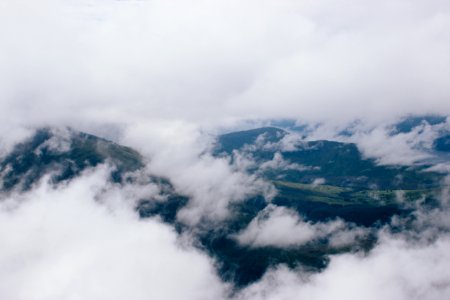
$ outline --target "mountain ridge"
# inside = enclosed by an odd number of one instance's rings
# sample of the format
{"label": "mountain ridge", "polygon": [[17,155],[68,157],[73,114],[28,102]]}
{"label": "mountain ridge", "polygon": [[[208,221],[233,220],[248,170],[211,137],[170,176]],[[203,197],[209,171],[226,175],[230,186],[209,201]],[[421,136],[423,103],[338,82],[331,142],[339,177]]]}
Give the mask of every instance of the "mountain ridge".
{"label": "mountain ridge", "polygon": [[[389,222],[391,217],[408,218],[411,213],[411,205],[421,199],[427,204],[433,203],[435,191],[432,184],[422,186],[418,183],[433,179],[413,170],[377,166],[374,160],[365,160],[354,144],[331,141],[308,141],[288,151],[283,151],[274,146],[290,133],[277,127],[266,127],[247,131],[232,132],[218,137],[213,155],[217,157],[234,155],[243,151],[250,155],[254,161],[255,167],[247,172],[263,179],[272,184],[279,191],[270,202],[260,194],[229,205],[231,216],[217,225],[200,224],[194,229],[176,219],[178,211],[189,204],[190,198],[178,193],[168,178],[149,175],[145,182],[157,183],[167,200],[140,199],[134,209],[141,219],[155,217],[172,226],[179,233],[187,232],[193,236],[196,246],[216,260],[218,273],[225,280],[240,288],[258,280],[272,265],[285,264],[291,268],[301,267],[314,272],[322,270],[328,265],[329,255],[339,253],[369,251],[377,243],[377,238],[373,233],[373,228],[378,228]],[[110,182],[121,185],[131,179],[124,175],[144,168],[145,164],[142,156],[134,150],[95,136],[70,130],[58,137],[58,133],[47,128],[38,130],[34,136],[18,145],[0,161],[0,171],[4,193],[12,190],[25,191],[47,174],[53,173],[52,182],[57,184],[79,176],[85,170],[106,163],[113,166],[110,176]],[[298,246],[283,248],[271,246],[253,247],[242,245],[234,238],[270,206],[274,206],[294,212],[310,225],[339,220],[363,229],[364,234],[350,244],[342,246],[333,246],[325,236]],[[406,185],[392,183],[373,185],[362,174],[368,177],[386,177],[387,181],[395,179],[398,174],[416,180]],[[398,201],[398,193],[402,193],[403,203]]]}

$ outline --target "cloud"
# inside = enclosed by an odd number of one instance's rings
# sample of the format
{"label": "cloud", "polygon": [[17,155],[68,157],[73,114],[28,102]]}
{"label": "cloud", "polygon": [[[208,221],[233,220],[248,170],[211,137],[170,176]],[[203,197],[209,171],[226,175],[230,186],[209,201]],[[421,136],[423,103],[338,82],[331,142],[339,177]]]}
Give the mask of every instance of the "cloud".
{"label": "cloud", "polygon": [[[449,213],[447,179],[443,184],[443,188],[440,198],[443,205],[439,208],[419,207],[407,221],[394,218],[391,224],[377,230],[378,241],[374,248],[365,253],[361,252],[331,255],[329,265],[320,273],[310,273],[304,270],[301,266],[296,269],[290,269],[283,265],[277,265],[267,272],[261,280],[252,284],[239,292],[235,299],[332,299],[391,299],[446,299],[450,296],[449,263],[449,254],[447,250],[450,245],[448,214]],[[337,237],[337,241],[345,241],[346,230],[337,230],[332,238]]]}
{"label": "cloud", "polygon": [[[273,195],[273,189],[272,185],[253,175],[249,175],[239,171],[233,171],[230,167],[227,160],[223,159],[216,159],[209,157],[205,157],[170,177],[179,191],[192,197],[188,205],[179,212],[178,216],[182,221],[193,224],[204,218],[210,221],[221,221],[229,216],[228,206],[232,203],[241,201],[257,195],[263,195],[268,201]],[[195,177],[191,176],[195,173]]]}
{"label": "cloud", "polygon": [[0,47],[2,114],[3,123],[26,124],[61,123],[88,128],[93,124],[119,123],[131,126],[143,120],[154,119],[180,120],[208,127],[232,123],[242,119],[288,117],[325,121],[353,120],[358,117],[385,120],[402,114],[427,112],[450,113],[447,97],[449,90],[445,75],[449,65],[449,4],[439,0],[429,1],[426,7],[419,1],[398,0],[394,3],[385,0],[365,5],[353,0],[302,2],[284,1],[197,1],[189,2],[88,0],[84,1],[7,1],[2,4],[1,21],[2,41]]}
{"label": "cloud", "polygon": [[448,123],[444,123],[435,125],[430,125],[427,123],[422,123],[411,130],[410,132],[400,133],[393,132],[392,125],[379,125],[369,130],[361,130],[355,129],[355,133],[347,141],[355,142],[362,153],[365,157],[375,159],[379,165],[413,165],[418,163],[429,162],[437,159],[436,155],[432,153],[434,140],[447,130]]}
{"label": "cloud", "polygon": [[372,251],[368,256],[340,255],[332,257],[330,264],[324,272],[307,277],[302,271],[296,272],[283,267],[279,267],[266,274],[263,280],[247,288],[239,295],[238,299],[335,299],[381,299],[446,299],[450,294],[449,267],[448,263],[449,255],[447,250],[450,242],[447,236],[429,245],[412,246],[403,240],[397,240],[391,237],[385,237],[381,244]]}
{"label": "cloud", "polygon": [[[90,171],[68,184],[56,188],[43,183],[30,192],[13,196],[2,201],[0,209],[0,262],[3,267],[0,271],[0,294],[7,299],[119,299],[130,297],[137,299],[146,299],[150,296],[154,299],[182,298],[195,299],[229,299],[227,285],[219,280],[215,274],[213,262],[203,254],[192,247],[189,236],[178,236],[169,226],[161,224],[157,219],[140,220],[132,208],[133,196],[127,198],[128,193],[115,192],[106,181],[108,170],[100,168],[95,171]],[[238,292],[232,299],[356,299],[363,295],[368,299],[446,299],[450,293],[448,248],[450,244],[448,237],[444,233],[432,243],[412,243],[402,238],[402,234],[393,236],[385,232],[381,234],[380,244],[366,255],[345,254],[333,256],[330,264],[322,273],[312,274],[279,266],[266,274],[263,279]],[[273,226],[263,227],[271,231],[272,235],[260,234],[253,244],[286,246],[304,242],[320,232],[333,232],[338,235],[346,231],[340,226],[300,223],[299,217],[285,209],[272,207],[266,220],[261,219],[259,223],[270,222]],[[296,241],[278,240],[293,237]],[[312,229],[316,232],[307,236]],[[327,230],[333,227],[337,230]]]}
{"label": "cloud", "polygon": [[431,154],[425,152],[423,147],[418,147],[420,143],[427,143],[428,148],[432,148],[429,146],[436,137],[436,133],[428,132],[424,134],[419,133],[417,129],[409,133],[402,133],[392,136],[386,129],[378,128],[368,134],[362,135],[356,139],[359,148],[366,157],[375,158],[379,164],[384,165],[394,164],[405,165],[411,165],[431,157]]}
{"label": "cloud", "polygon": [[[229,158],[216,158],[210,154],[213,138],[199,131],[197,126],[187,126],[182,122],[167,122],[164,127],[160,126],[150,127],[144,121],[142,125],[126,130],[127,143],[139,145],[138,149],[149,158],[148,167],[149,172],[168,178],[179,193],[190,197],[189,204],[178,213],[178,220],[187,224],[194,225],[204,220],[209,221],[219,222],[229,217],[229,205],[257,195],[262,195],[269,201],[274,194],[274,189],[271,184],[254,175],[250,175],[244,166],[236,164],[230,164]],[[152,143],[142,143],[143,137]]]}
{"label": "cloud", "polygon": [[105,189],[111,191],[106,182],[107,172],[100,170],[86,174],[67,185],[55,189],[47,184],[43,184],[31,192],[4,200],[0,203],[0,263],[2,267],[0,271],[0,296],[6,299],[122,299],[126,298],[141,299],[209,299],[222,297],[227,287],[216,277],[211,260],[190,245],[189,237],[179,237],[169,226],[161,224],[157,219],[139,220],[127,198],[114,199],[114,193],[102,194]]}
{"label": "cloud", "polygon": [[300,246],[319,239],[327,237],[330,238],[330,245],[337,247],[347,245],[351,245],[357,237],[363,236],[366,232],[362,229],[351,229],[341,220],[332,221],[325,223],[313,223],[302,220],[296,212],[286,208],[270,205],[259,213],[257,217],[251,221],[247,228],[233,236],[240,244],[255,247],[268,247],[266,246],[285,248]]}
{"label": "cloud", "polygon": [[304,166],[296,163],[290,163],[284,159],[281,153],[279,152],[275,152],[273,159],[265,162],[261,163],[260,168],[263,171],[268,169],[269,170],[293,170],[302,171],[310,169],[311,167]]}
{"label": "cloud", "polygon": [[319,185],[321,185],[325,184],[326,181],[325,178],[317,178],[313,180],[312,185],[315,187]]}
{"label": "cloud", "polygon": [[[380,165],[411,165],[427,163],[437,164],[447,159],[440,157],[434,152],[434,141],[444,133],[449,131],[449,125],[448,121],[432,125],[425,121],[420,123],[409,131],[403,132],[397,132],[395,126],[402,119],[395,119],[390,121],[374,122],[369,119],[362,118],[352,122],[341,122],[335,123],[331,122],[317,123],[313,123],[309,125],[309,130],[305,132],[304,140],[312,141],[321,140],[330,140],[347,143],[355,143],[364,158],[373,159]],[[298,147],[302,145],[298,142],[292,147]],[[445,169],[445,165],[438,167],[441,171]]]}

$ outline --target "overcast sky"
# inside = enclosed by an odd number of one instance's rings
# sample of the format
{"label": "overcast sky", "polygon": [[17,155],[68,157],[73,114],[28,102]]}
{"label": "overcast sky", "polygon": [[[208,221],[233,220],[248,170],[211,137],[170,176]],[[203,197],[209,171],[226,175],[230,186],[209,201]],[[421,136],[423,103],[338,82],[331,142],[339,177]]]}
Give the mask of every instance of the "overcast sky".
{"label": "overcast sky", "polygon": [[354,118],[384,119],[409,113],[450,113],[448,97],[450,90],[447,73],[450,66],[450,22],[448,17],[450,6],[447,1],[433,0],[425,2],[417,0],[375,1],[342,0],[266,1],[245,0],[241,1],[117,1],[95,0],[72,1],[68,0],[18,1],[6,0],[1,2],[0,17],[0,80],[2,122],[29,123],[53,122],[78,124],[87,122],[132,124],[151,119],[160,119],[215,126],[250,118],[276,118],[287,117],[312,120],[350,120]]}

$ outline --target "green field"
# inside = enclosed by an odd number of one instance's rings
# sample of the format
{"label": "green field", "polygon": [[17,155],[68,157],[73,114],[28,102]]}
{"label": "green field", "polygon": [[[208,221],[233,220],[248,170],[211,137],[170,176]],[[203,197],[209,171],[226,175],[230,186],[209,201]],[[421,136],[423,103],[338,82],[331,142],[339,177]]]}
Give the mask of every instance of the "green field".
{"label": "green field", "polygon": [[319,185],[307,184],[283,181],[273,181],[279,192],[279,197],[296,198],[307,201],[322,202],[327,204],[346,205],[351,205],[360,204],[376,206],[383,206],[393,204],[409,203],[435,195],[439,189],[398,190],[382,190],[354,189],[346,187],[341,187],[329,185]]}

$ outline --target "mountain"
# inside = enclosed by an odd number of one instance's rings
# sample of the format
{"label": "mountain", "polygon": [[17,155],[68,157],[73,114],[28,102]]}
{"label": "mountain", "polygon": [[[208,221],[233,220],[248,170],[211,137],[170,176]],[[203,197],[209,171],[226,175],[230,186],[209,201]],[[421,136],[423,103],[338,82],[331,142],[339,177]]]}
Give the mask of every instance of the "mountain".
{"label": "mountain", "polygon": [[288,133],[284,130],[279,128],[273,127],[265,127],[243,131],[234,132],[226,134],[221,135],[218,137],[218,141],[215,153],[218,154],[222,152],[226,152],[227,154],[231,154],[233,150],[237,150],[241,149],[246,145],[253,145],[259,137],[263,138],[265,143],[278,142]]}
{"label": "mountain", "polygon": [[[257,167],[253,171],[261,171],[258,166],[272,166],[263,170],[262,175],[269,180],[276,181],[311,184],[317,179],[321,179],[329,185],[360,190],[408,190],[431,189],[439,186],[439,180],[443,177],[439,174],[424,171],[428,166],[381,166],[373,159],[364,158],[355,144],[324,140],[312,141],[296,141],[293,149],[283,149],[282,141],[289,133],[280,128],[261,128],[254,130],[236,132],[220,136],[217,142],[215,151],[216,155],[233,155],[233,151],[238,151],[250,155],[256,162]],[[439,145],[445,149],[445,138]],[[277,159],[280,166],[276,167]],[[259,145],[255,144],[259,138]]]}
{"label": "mountain", "polygon": [[283,143],[283,139],[289,140],[289,132],[277,127],[267,127],[250,130],[228,133],[218,137],[214,152],[215,156],[229,156],[234,160],[238,153],[254,162],[248,171],[273,183],[277,190],[277,195],[270,201],[274,205],[295,210],[309,222],[325,222],[340,218],[346,221],[368,229],[370,232],[352,245],[342,248],[330,246],[325,239],[300,246],[283,249],[268,246],[256,248],[243,247],[229,236],[246,227],[268,204],[263,199],[256,197],[234,205],[234,217],[218,230],[211,230],[201,236],[202,243],[210,254],[219,261],[219,268],[222,275],[239,285],[245,285],[260,278],[268,267],[281,263],[294,267],[299,267],[316,271],[323,269],[327,264],[329,254],[351,251],[368,251],[376,242],[376,237],[371,234],[370,228],[376,228],[385,224],[395,215],[407,218],[411,212],[411,206],[420,200],[426,205],[436,203],[436,195],[440,192],[439,185],[444,175],[432,172],[425,172],[426,166],[405,167],[401,166],[379,166],[374,159],[365,159],[355,144],[323,140],[317,141],[298,141],[286,149]]}
{"label": "mountain", "polygon": [[421,115],[417,116],[409,116],[404,118],[399,122],[398,122],[393,126],[394,128],[393,133],[395,134],[402,133],[406,133],[410,132],[418,126],[425,124],[430,125],[436,125],[445,123],[447,118],[446,116],[434,115]]}
{"label": "mountain", "polygon": [[[24,191],[28,190],[44,176],[49,175],[52,183],[56,184],[70,180],[80,175],[83,171],[105,163],[111,166],[110,179],[112,183],[119,184],[134,181],[133,177],[126,175],[142,169],[145,165],[143,158],[137,151],[96,136],[71,129],[60,129],[44,128],[36,131],[30,138],[15,146],[13,150],[0,160],[1,192],[9,192],[13,190]],[[179,209],[187,203],[187,198],[177,194],[169,180],[156,176],[150,175],[145,178],[140,178],[143,182],[157,184],[167,200],[163,202],[150,199],[141,199],[136,208],[142,218],[158,215],[164,220],[173,222]]]}
{"label": "mountain", "polygon": [[[231,217],[217,224],[204,222],[194,229],[178,221],[177,212],[189,203],[189,197],[179,194],[169,179],[150,174],[140,182],[157,184],[166,200],[140,199],[135,208],[141,218],[157,216],[180,233],[187,232],[193,236],[195,245],[216,260],[219,276],[239,288],[260,279],[268,268],[282,263],[292,268],[300,267],[312,271],[319,271],[326,267],[331,254],[369,250],[378,242],[373,229],[387,223],[393,215],[406,219],[412,211],[411,205],[419,200],[428,205],[433,203],[435,193],[439,193],[439,182],[443,175],[431,172],[424,172],[424,167],[378,166],[375,161],[363,157],[355,144],[330,141],[296,141],[288,147],[282,143],[291,137],[288,131],[273,126],[229,133],[218,137],[213,155],[231,157],[231,163],[239,153],[244,154],[252,163],[247,172],[272,184],[277,190],[276,196],[269,201],[260,195],[254,196],[237,203],[230,204]],[[53,184],[69,181],[80,175],[82,171],[106,163],[113,167],[109,178],[113,184],[133,183],[134,178],[126,175],[144,169],[144,158],[135,150],[92,135],[69,129],[63,130],[45,128],[37,131],[32,137],[16,146],[9,154],[0,159],[1,190],[5,193],[12,191],[26,191],[45,175],[50,174]],[[270,206],[293,209],[307,222],[311,223],[332,221],[338,218],[364,229],[364,234],[350,244],[336,246],[329,242],[329,236],[299,245],[285,248],[273,246],[252,247],[240,244],[234,237]],[[402,195],[402,202],[397,198]]]}
{"label": "mountain", "polygon": [[12,152],[2,159],[0,163],[0,172],[3,184],[2,189],[7,191],[15,188],[26,190],[45,175],[51,173],[51,178],[54,183],[68,180],[78,175],[85,169],[96,166],[107,161],[116,168],[111,174],[111,180],[121,182],[123,173],[137,170],[144,166],[141,155],[137,152],[130,148],[118,145],[114,143],[92,135],[68,129],[60,132],[47,128],[39,130],[29,139],[15,146]]}

